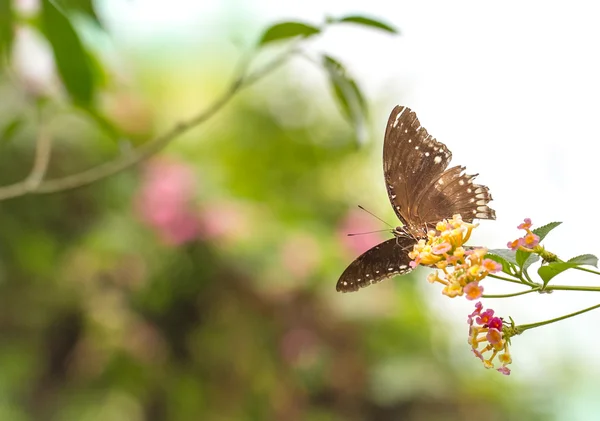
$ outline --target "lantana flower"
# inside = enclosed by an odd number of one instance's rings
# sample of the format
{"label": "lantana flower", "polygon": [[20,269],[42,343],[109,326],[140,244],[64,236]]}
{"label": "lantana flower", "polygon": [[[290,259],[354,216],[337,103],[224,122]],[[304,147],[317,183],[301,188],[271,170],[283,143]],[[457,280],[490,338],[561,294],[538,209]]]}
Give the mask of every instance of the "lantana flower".
{"label": "lantana flower", "polygon": [[510,242],[508,242],[507,247],[512,250],[516,250],[519,249],[525,251],[532,252],[534,248],[538,245],[540,240],[539,236],[531,231],[532,223],[531,218],[525,218],[523,223],[519,224],[517,228],[518,229],[526,230],[526,234],[522,237]]}
{"label": "lantana flower", "polygon": [[469,240],[472,230],[479,225],[465,222],[460,215],[454,215],[451,220],[443,220],[436,225],[435,230],[430,230],[427,235],[427,240],[421,239],[414,247],[408,256],[413,260],[410,266],[415,267],[420,264],[427,266],[433,265],[439,270],[427,276],[430,283],[438,282],[444,285],[443,294],[452,298],[465,295],[467,299],[472,300],[480,298],[483,292],[483,287],[478,283],[490,273],[501,271],[501,265],[489,259],[484,258],[487,252],[487,248],[476,248],[467,250],[462,246]]}
{"label": "lantana flower", "polygon": [[475,306],[475,311],[468,316],[467,322],[469,326],[469,337],[468,342],[471,346],[473,352],[483,363],[485,368],[495,368],[494,360],[497,356],[497,361],[501,366],[495,369],[505,375],[510,375],[510,369],[506,366],[512,362],[509,350],[509,342],[504,329],[504,323],[502,319],[494,316],[494,310],[488,309],[484,311],[480,301]]}

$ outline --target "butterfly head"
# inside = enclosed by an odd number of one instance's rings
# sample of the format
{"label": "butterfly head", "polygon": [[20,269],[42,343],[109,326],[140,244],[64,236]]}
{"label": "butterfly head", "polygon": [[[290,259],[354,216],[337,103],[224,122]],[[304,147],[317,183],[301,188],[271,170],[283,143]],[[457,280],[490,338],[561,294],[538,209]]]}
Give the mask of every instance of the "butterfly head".
{"label": "butterfly head", "polygon": [[412,238],[416,240],[422,239],[427,237],[427,226],[420,226],[422,227],[415,226],[405,225],[403,226],[399,226],[393,229],[392,233],[395,237]]}

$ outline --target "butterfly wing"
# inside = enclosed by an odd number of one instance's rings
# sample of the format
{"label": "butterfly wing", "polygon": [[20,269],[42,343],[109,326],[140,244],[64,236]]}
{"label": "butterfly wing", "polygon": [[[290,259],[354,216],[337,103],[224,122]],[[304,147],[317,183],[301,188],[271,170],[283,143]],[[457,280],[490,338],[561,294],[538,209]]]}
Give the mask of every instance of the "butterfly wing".
{"label": "butterfly wing", "polygon": [[446,170],[452,155],[446,146],[432,138],[420,123],[414,112],[407,107],[396,106],[389,117],[384,142],[384,173],[388,194],[393,207],[403,224],[412,227],[434,226],[439,221],[450,218],[455,214],[461,214],[464,221],[471,222],[475,219],[495,219],[495,212],[487,205],[492,199],[486,186],[472,183],[475,175],[464,174],[464,167],[457,166]]}
{"label": "butterfly wing", "polygon": [[383,156],[384,175],[389,199],[398,217],[404,225],[413,226],[420,225],[421,221],[415,205],[420,193],[430,185],[432,180],[437,179],[443,174],[449,163],[452,155],[445,145],[435,140],[420,123],[415,113],[409,107],[396,106],[392,111],[388,120],[384,141]]}
{"label": "butterfly wing", "polygon": [[408,252],[412,250],[416,239],[404,237],[398,237],[387,240],[368,250],[352,262],[343,273],[337,283],[336,290],[340,292],[351,292],[381,281],[392,276],[406,274],[412,270],[409,264],[411,260],[408,256]]}
{"label": "butterfly wing", "polygon": [[487,205],[492,199],[488,187],[472,183],[476,175],[469,175],[464,173],[465,167],[457,166],[446,171],[438,177],[430,182],[430,185],[421,192],[416,201],[415,208],[421,222],[430,225],[434,225],[443,219],[449,219],[455,214],[460,214],[465,222],[471,222],[475,219],[496,219],[495,211]]}

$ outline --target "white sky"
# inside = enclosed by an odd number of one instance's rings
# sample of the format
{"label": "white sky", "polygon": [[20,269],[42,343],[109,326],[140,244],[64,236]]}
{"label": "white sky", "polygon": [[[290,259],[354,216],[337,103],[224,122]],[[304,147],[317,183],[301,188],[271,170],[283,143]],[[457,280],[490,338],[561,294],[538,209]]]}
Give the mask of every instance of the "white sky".
{"label": "white sky", "polygon": [[[416,111],[424,127],[453,151],[454,162],[466,165],[469,171],[482,173],[478,180],[491,188],[499,221],[483,223],[478,235],[494,247],[502,247],[517,235],[516,225],[526,216],[538,224],[557,220],[565,222],[550,238],[546,246],[565,259],[586,252],[600,255],[600,242],[596,242],[598,205],[600,78],[598,6],[594,2],[538,1],[385,1],[331,0],[288,2],[275,0],[195,2],[182,0],[108,1],[105,10],[113,19],[114,30],[142,40],[193,28],[215,28],[219,20],[231,18],[259,31],[261,26],[277,20],[290,19],[319,23],[326,14],[339,15],[359,13],[383,19],[401,28],[400,38],[352,27],[331,32],[318,45],[345,62],[371,98],[384,98],[390,111],[399,99]],[[600,373],[600,336],[593,334],[600,321],[600,310],[547,328],[537,329],[513,341],[514,374],[550,379],[561,360],[585,361],[591,384]],[[502,315],[511,316],[519,323],[528,323],[562,315],[600,302],[600,293],[564,293],[484,301]],[[433,305],[456,316],[457,333],[464,331],[464,318],[473,305],[465,301],[449,300],[431,293]],[[580,399],[564,409],[578,415],[574,419],[592,419],[594,401]],[[560,275],[556,283],[600,285],[600,278],[579,273]],[[388,113],[379,114],[375,123],[383,128]],[[456,346],[466,346],[461,335]],[[372,168],[378,178],[382,168]]]}

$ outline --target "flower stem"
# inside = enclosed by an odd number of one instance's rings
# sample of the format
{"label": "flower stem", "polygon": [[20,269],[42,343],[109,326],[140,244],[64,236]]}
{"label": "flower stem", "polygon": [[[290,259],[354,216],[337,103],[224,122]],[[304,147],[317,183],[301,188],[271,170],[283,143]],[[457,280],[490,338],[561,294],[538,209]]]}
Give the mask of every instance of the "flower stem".
{"label": "flower stem", "polygon": [[505,277],[493,274],[489,274],[488,277],[489,277],[501,280],[508,282],[521,284],[522,283],[520,280],[507,278]]}
{"label": "flower stem", "polygon": [[600,292],[600,287],[575,286],[559,285],[549,285],[544,288],[545,291],[557,290],[574,291],[585,291]]}
{"label": "flower stem", "polygon": [[534,288],[532,289],[523,291],[515,293],[505,294],[484,294],[480,297],[485,298],[504,298],[517,296],[539,291],[539,288]]}
{"label": "flower stem", "polygon": [[515,329],[517,333],[515,334],[520,334],[529,329],[557,322],[572,317],[576,316],[595,309],[600,308],[600,303],[591,307],[572,313],[556,318],[541,322],[535,323],[516,326]]}

